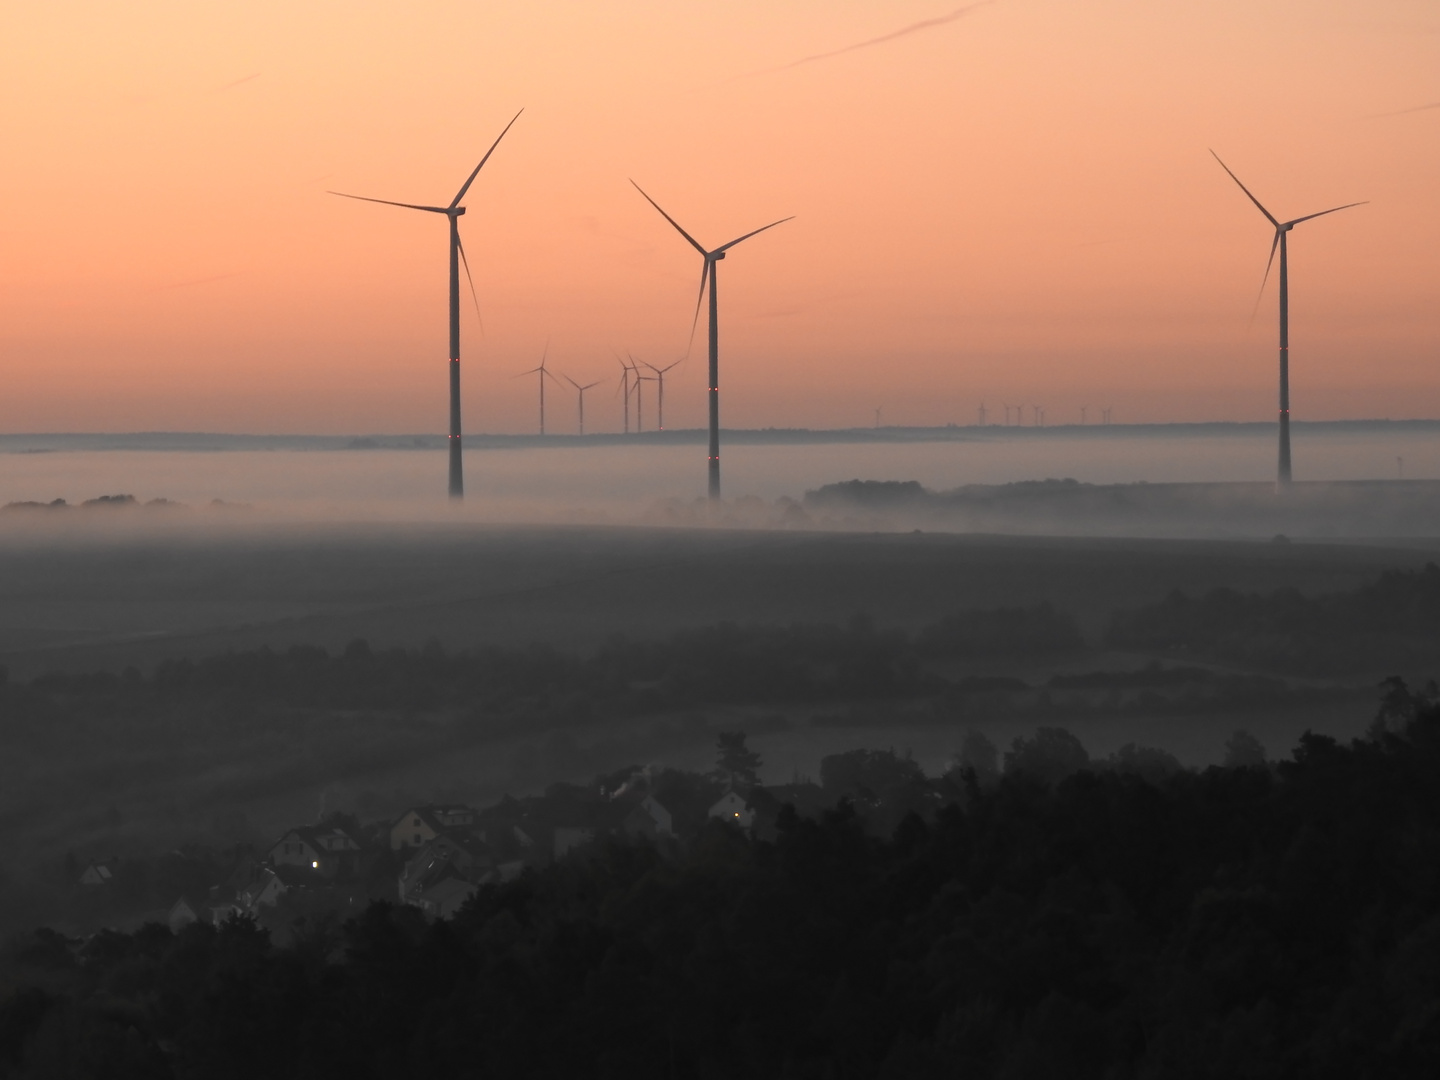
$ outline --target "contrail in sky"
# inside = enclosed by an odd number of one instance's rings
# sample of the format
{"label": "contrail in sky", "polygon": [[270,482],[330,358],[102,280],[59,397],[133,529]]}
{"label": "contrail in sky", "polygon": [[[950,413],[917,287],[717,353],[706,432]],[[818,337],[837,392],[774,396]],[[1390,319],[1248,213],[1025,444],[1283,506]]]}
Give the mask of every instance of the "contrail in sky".
{"label": "contrail in sky", "polygon": [[768,69],[765,73],[785,70],[806,64],[835,57],[850,52],[883,44],[908,35],[952,23],[977,8],[994,2],[994,0],[979,0],[979,1],[954,10],[947,14],[915,23],[893,32],[824,53],[808,56],[776,68]]}
{"label": "contrail in sky", "polygon": [[229,89],[253,80],[260,77],[260,73],[257,72],[235,80],[216,88],[217,92]]}
{"label": "contrail in sky", "polygon": [[207,277],[176,282],[158,286],[159,290],[182,288],[206,284],[239,276],[240,272],[236,271]]}
{"label": "contrail in sky", "polygon": [[1436,109],[1440,109],[1440,102],[1432,103],[1386,113],[1374,114],[1373,118],[1378,118],[1402,115]]}

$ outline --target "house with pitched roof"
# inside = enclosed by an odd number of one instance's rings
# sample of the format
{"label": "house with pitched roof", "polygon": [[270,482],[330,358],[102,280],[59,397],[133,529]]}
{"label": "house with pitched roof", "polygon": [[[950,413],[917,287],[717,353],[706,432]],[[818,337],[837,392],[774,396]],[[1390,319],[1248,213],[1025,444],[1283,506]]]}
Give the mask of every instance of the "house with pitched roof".
{"label": "house with pitched roof", "polygon": [[470,807],[458,804],[432,805],[410,808],[393,822],[390,829],[390,849],[394,851],[420,847],[443,832],[460,830],[467,831],[472,829],[476,820],[476,811]]}
{"label": "house with pitched roof", "polygon": [[644,836],[652,839],[674,837],[672,813],[652,795],[646,794],[639,800],[631,804],[620,824],[621,832],[631,836]]}
{"label": "house with pitched roof", "polygon": [[709,818],[725,821],[747,829],[755,824],[755,814],[747,799],[731,788],[706,812]]}
{"label": "house with pitched roof", "polygon": [[333,878],[343,872],[354,873],[358,870],[361,849],[359,843],[342,829],[328,826],[303,826],[289,829],[266,853],[267,860],[275,867],[295,867],[312,871],[326,878]]}
{"label": "house with pitched roof", "polygon": [[244,914],[256,915],[262,907],[274,907],[289,888],[276,870],[265,866],[256,867],[252,878],[238,890],[236,896],[236,904]]}
{"label": "house with pitched roof", "polygon": [[450,918],[478,891],[479,885],[466,879],[453,867],[446,864],[429,873],[410,890],[405,902],[419,909],[431,918]]}
{"label": "house with pitched roof", "polygon": [[113,872],[109,863],[91,861],[79,877],[79,884],[88,887],[97,887],[109,884],[113,878]]}
{"label": "house with pitched roof", "polygon": [[487,846],[477,838],[458,837],[451,834],[442,834],[423,846],[406,862],[399,877],[398,892],[401,902],[417,907],[434,917],[448,917],[482,885],[499,879],[492,854]]}

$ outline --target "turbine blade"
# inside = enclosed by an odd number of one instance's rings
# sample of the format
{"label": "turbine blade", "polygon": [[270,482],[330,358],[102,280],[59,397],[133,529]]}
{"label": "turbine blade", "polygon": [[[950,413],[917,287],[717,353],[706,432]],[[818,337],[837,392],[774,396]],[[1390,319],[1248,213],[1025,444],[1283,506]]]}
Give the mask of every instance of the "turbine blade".
{"label": "turbine blade", "polygon": [[578,390],[583,390],[585,387],[582,387],[567,375],[564,375],[562,372],[562,375],[567,382],[568,382]]}
{"label": "turbine blade", "polygon": [[719,254],[740,243],[747,239],[776,226],[777,225],[794,219],[794,215],[776,221],[746,234],[716,249],[715,254]]}
{"label": "turbine blade", "polygon": [[579,389],[583,390],[587,390],[594,387],[602,384],[606,380],[598,380],[596,381],[581,387]]}
{"label": "turbine blade", "polygon": [[681,359],[674,362],[662,369],[659,369],[661,374],[667,372],[684,361],[684,356]]}
{"label": "turbine blade", "polygon": [[1272,224],[1279,228],[1281,224],[1238,179],[1213,150],[1209,150],[1217,161],[1249,198]]}
{"label": "turbine blade", "polygon": [[646,193],[631,179],[632,184],[679,233],[700,253],[708,257],[709,253],[672,218]]}
{"label": "turbine blade", "polygon": [[1250,324],[1253,325],[1263,294],[1265,286],[1268,282],[1268,278],[1281,237],[1281,229],[1277,228],[1272,244],[1264,275],[1250,319]]}
{"label": "turbine blade", "polygon": [[449,210],[457,207],[481,169],[510,128],[522,112],[522,108],[500,134],[462,186],[450,205]]}
{"label": "turbine blade", "polygon": [[465,271],[477,316],[477,318],[482,336],[484,335],[484,323],[478,303],[478,299],[471,274],[463,243],[457,230],[455,235],[459,252]]}
{"label": "turbine blade", "polygon": [[526,370],[511,377],[514,378],[519,378],[529,374],[535,373],[543,369],[537,367],[537,368]]}
{"label": "turbine blade", "polygon": [[444,214],[448,213],[446,208],[405,203],[360,196],[336,191],[330,190],[326,192],[328,193],[361,201],[369,201],[375,203]]}
{"label": "turbine blade", "polygon": [[692,322],[692,328],[689,339],[687,342],[686,357],[690,354],[696,329],[698,325],[698,317],[702,306],[707,279],[712,270],[711,264],[712,260],[707,255],[704,264],[695,313]]}
{"label": "turbine blade", "polygon": [[1366,205],[1370,201],[1366,200],[1364,201],[1348,204],[1299,218],[1286,223],[1288,225],[1293,225],[1348,208],[1361,205]]}

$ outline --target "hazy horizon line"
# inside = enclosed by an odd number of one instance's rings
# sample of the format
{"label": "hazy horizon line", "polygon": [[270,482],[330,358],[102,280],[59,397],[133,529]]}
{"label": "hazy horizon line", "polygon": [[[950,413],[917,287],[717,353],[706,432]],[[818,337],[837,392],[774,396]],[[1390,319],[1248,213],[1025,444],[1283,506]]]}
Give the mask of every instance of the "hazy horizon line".
{"label": "hazy horizon line", "polygon": [[[1275,420],[1212,420],[1150,421],[1034,424],[973,423],[855,425],[843,427],[762,426],[721,428],[722,432],[739,439],[754,436],[845,436],[847,440],[909,434],[946,433],[1020,433],[1134,431],[1141,429],[1274,429]],[[354,449],[371,448],[364,444],[381,439],[388,443],[410,440],[420,450],[446,446],[446,436],[439,432],[266,432],[183,429],[132,429],[108,431],[63,430],[0,432],[0,444],[23,440],[77,439],[88,440],[186,439],[264,441],[296,440],[355,444]],[[540,433],[478,431],[463,433],[466,440],[513,442],[652,441],[703,439],[709,433],[703,426],[633,432]],[[1292,427],[1324,427],[1405,425],[1409,426],[1440,425],[1440,417],[1356,417],[1350,418],[1291,420]],[[403,448],[388,445],[384,449]]]}

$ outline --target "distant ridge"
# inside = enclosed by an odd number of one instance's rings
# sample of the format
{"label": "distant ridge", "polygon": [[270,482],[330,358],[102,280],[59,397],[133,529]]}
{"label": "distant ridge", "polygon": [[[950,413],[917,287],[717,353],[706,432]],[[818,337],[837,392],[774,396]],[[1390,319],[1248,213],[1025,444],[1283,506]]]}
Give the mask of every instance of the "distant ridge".
{"label": "distant ridge", "polygon": [[[1274,421],[1238,422],[1211,421],[1182,423],[1058,425],[1043,427],[987,425],[893,426],[828,429],[781,428],[723,429],[726,442],[753,445],[851,443],[895,443],[1054,438],[1118,439],[1138,437],[1246,437],[1273,434]],[[82,433],[34,433],[0,434],[0,453],[143,451],[188,452],[426,450],[444,452],[447,444],[442,434],[349,434],[341,435],[174,432]],[[610,445],[705,445],[707,430],[693,428],[625,434],[616,433],[533,435],[466,433],[467,451]],[[1369,433],[1387,431],[1426,431],[1440,434],[1440,419],[1359,419],[1293,422],[1297,434]]]}

